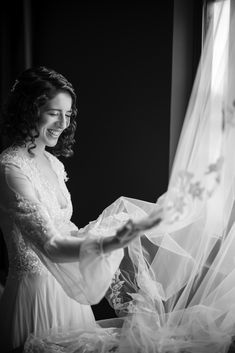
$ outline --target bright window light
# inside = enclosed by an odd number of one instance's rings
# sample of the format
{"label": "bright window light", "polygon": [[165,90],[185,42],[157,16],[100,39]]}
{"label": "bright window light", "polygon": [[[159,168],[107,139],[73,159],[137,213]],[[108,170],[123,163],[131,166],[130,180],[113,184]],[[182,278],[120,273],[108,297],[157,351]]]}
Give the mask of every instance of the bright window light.
{"label": "bright window light", "polygon": [[225,0],[221,1],[217,1],[212,4],[211,13],[211,19],[213,22],[213,43],[212,66],[212,73],[211,88],[215,93],[219,94],[223,86],[224,77],[226,77],[225,72],[227,66],[228,54],[228,40],[229,32],[230,4],[230,0]]}

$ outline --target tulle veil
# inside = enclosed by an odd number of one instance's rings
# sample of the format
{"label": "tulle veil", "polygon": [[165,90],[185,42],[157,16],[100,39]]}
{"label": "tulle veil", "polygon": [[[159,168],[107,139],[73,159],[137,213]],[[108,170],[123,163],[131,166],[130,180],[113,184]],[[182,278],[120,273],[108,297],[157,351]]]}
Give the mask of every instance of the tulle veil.
{"label": "tulle veil", "polygon": [[[120,341],[119,352],[143,352],[147,353],[192,352],[226,352],[232,342],[235,331],[235,209],[234,201],[235,147],[235,1],[223,1],[216,17],[209,25],[206,38],[175,158],[167,191],[158,201],[156,206],[164,207],[164,218],[160,226],[145,233],[146,236],[130,245],[119,271],[114,279],[107,297],[119,316],[126,315]],[[149,210],[135,200],[125,200],[138,206],[147,213],[153,208],[149,204]],[[216,51],[216,42],[220,42],[220,49]]]}
{"label": "tulle veil", "polygon": [[[116,311],[117,315],[123,318],[123,325],[118,337],[112,349],[120,353],[205,353],[222,353],[228,350],[232,342],[235,331],[235,209],[234,201],[235,193],[234,179],[235,175],[235,0],[225,0],[221,6],[216,19],[209,26],[186,115],[167,190],[159,199],[156,204],[129,198],[121,197],[106,209],[96,221],[92,222],[86,227],[88,231],[98,235],[108,234],[130,218],[135,220],[144,217],[160,207],[164,208],[164,217],[160,225],[146,232],[140,239],[136,239],[125,251],[125,255],[120,267],[112,281],[106,297]],[[221,42],[220,50],[215,52],[215,41]],[[80,343],[80,350],[70,350],[80,352],[87,352]],[[104,345],[98,352],[108,352]],[[224,20],[226,12],[228,17]]]}

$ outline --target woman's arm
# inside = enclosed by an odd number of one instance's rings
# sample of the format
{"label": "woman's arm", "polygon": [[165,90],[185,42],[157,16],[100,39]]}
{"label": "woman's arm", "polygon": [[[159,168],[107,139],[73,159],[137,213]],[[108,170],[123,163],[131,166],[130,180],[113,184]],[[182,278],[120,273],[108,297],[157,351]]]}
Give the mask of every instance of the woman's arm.
{"label": "woman's arm", "polygon": [[9,215],[11,218],[10,223],[18,228],[26,242],[30,244],[42,262],[62,286],[67,295],[79,302],[85,304],[95,304],[99,302],[105,294],[111,282],[114,275],[118,268],[123,257],[123,253],[122,248],[128,245],[134,238],[138,236],[142,229],[149,225],[149,219],[143,221],[138,224],[128,221],[122,228],[118,229],[116,233],[112,229],[112,235],[108,236],[107,231],[104,238],[101,230],[100,235],[94,235],[92,229],[83,232],[79,231],[76,237],[70,235],[70,228],[69,221],[63,230],[63,234],[56,228],[46,207],[38,200],[31,182],[27,175],[27,171],[23,170],[16,165],[8,163],[8,165],[0,166],[0,206],[2,210],[6,212],[6,219],[9,224]]}
{"label": "woman's arm", "polygon": [[128,221],[124,226],[117,230],[116,235],[112,235],[103,237],[94,236],[85,230],[84,233],[79,232],[77,237],[60,234],[54,225],[44,205],[39,202],[32,185],[26,174],[17,166],[13,164],[9,164],[1,168],[0,181],[1,203],[3,208],[12,213],[13,220],[20,229],[23,235],[35,246],[54,262],[58,263],[78,261],[82,255],[83,257],[85,252],[93,253],[96,255],[104,255],[114,251],[125,247],[143,231],[150,228],[160,222],[160,212],[137,223],[133,223],[132,221]]}

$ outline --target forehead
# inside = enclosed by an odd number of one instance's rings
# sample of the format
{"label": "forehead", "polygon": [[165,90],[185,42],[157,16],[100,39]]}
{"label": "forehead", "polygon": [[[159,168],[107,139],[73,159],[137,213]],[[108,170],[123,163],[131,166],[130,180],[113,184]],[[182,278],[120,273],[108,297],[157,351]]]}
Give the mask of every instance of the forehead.
{"label": "forehead", "polygon": [[43,110],[56,109],[60,110],[64,110],[68,111],[71,110],[72,104],[72,99],[70,94],[66,92],[59,92],[52,98],[47,101],[42,107]]}

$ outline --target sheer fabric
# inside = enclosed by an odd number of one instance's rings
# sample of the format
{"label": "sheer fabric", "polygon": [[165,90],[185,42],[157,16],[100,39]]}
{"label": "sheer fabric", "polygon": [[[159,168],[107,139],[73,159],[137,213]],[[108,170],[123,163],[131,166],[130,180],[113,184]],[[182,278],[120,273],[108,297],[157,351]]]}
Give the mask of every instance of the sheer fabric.
{"label": "sheer fabric", "polygon": [[[235,234],[234,222],[235,218],[234,191],[235,161],[234,157],[235,139],[235,43],[235,24],[234,1],[224,1],[221,7],[216,20],[209,28],[185,120],[167,192],[159,201],[163,206],[165,211],[164,220],[157,229],[146,232],[147,241],[131,244],[128,249],[128,256],[123,261],[124,265],[117,274],[109,293],[110,301],[120,315],[127,314],[120,340],[119,352],[212,352],[226,352],[233,339],[235,327],[235,264],[234,260]],[[220,50],[214,53],[214,42],[221,42]],[[224,22],[224,12],[231,14]]]}

